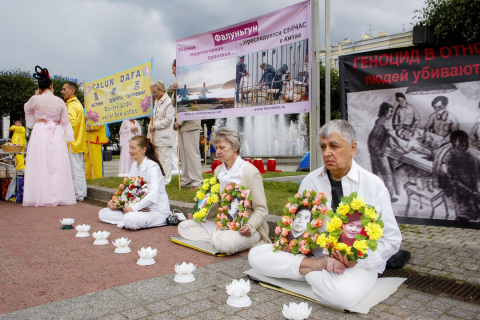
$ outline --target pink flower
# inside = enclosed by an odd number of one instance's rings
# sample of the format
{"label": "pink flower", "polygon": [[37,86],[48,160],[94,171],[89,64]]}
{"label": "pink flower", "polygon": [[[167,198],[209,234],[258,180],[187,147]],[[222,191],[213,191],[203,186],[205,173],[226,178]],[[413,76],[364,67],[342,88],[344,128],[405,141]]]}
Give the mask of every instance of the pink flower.
{"label": "pink flower", "polygon": [[317,206],[321,204],[321,199],[317,198],[315,198],[312,203],[312,204]]}
{"label": "pink flower", "polygon": [[311,191],[307,191],[305,194],[305,197],[308,198],[310,197],[311,193]]}
{"label": "pink flower", "polygon": [[279,240],[278,240],[274,242],[274,246],[277,248],[279,248],[280,244]]}
{"label": "pink flower", "polygon": [[248,190],[247,189],[243,189],[245,190],[242,190],[241,195],[242,198],[246,198],[248,194]]}
{"label": "pink flower", "polygon": [[289,201],[285,206],[286,208],[290,208],[291,207],[291,203]]}
{"label": "pink flower", "polygon": [[231,230],[235,230],[236,226],[235,222],[233,221],[229,222],[228,221],[227,225],[230,231]]}
{"label": "pink flower", "polygon": [[221,220],[221,216],[222,215],[218,214],[216,216],[217,219]]}
{"label": "pink flower", "polygon": [[303,234],[303,238],[306,239],[310,237],[310,232],[304,232]]}
{"label": "pink flower", "polygon": [[216,224],[217,228],[222,228],[223,226],[221,221],[217,221]]}
{"label": "pink flower", "polygon": [[288,216],[283,216],[282,219],[282,223],[285,225],[289,225],[294,221]]}
{"label": "pink flower", "polygon": [[241,226],[239,222],[235,222],[235,225],[236,229],[239,229]]}
{"label": "pink flower", "polygon": [[311,223],[311,224],[313,228],[317,228],[323,225],[323,220],[319,218],[314,219]]}
{"label": "pink flower", "polygon": [[276,235],[280,235],[281,231],[282,233],[282,228],[279,226],[278,225],[275,229],[275,233]]}
{"label": "pink flower", "polygon": [[302,202],[302,205],[305,206],[309,206],[309,202],[308,199],[304,199]]}
{"label": "pink flower", "polygon": [[232,199],[231,195],[227,194],[226,198],[228,202],[229,200],[229,203]]}
{"label": "pink flower", "polygon": [[296,193],[294,197],[297,198],[301,198],[304,196],[302,194],[298,193]]}
{"label": "pink flower", "polygon": [[245,199],[244,203],[244,207],[247,207],[251,205],[250,201],[247,199]]}
{"label": "pink flower", "polygon": [[295,207],[291,207],[290,209],[289,207],[289,212],[293,214],[295,214],[297,210],[297,208]]}
{"label": "pink flower", "polygon": [[322,206],[321,205],[320,210],[322,214],[326,214],[328,212],[328,208],[326,206]]}
{"label": "pink flower", "polygon": [[291,240],[289,244],[290,249],[291,249],[298,244],[296,242],[295,240]]}
{"label": "pink flower", "polygon": [[283,245],[289,241],[284,237],[283,237],[278,240],[280,240],[280,244]]}
{"label": "pink flower", "polygon": [[227,219],[227,217],[223,212],[220,217],[221,220],[223,220]]}
{"label": "pink flower", "polygon": [[239,189],[240,187],[240,185],[239,184],[235,184],[235,189]]}
{"label": "pink flower", "polygon": [[301,247],[299,248],[301,253],[303,254],[307,254],[311,251],[309,249],[305,249],[307,248],[303,246],[299,246]]}
{"label": "pink flower", "polygon": [[311,238],[313,242],[316,242],[318,238],[318,233],[317,233],[312,237]]}
{"label": "pink flower", "polygon": [[288,236],[289,232],[290,231],[286,228],[282,228],[282,232],[281,232],[283,236],[286,236],[284,237]]}
{"label": "pink flower", "polygon": [[249,217],[249,213],[246,209],[243,214],[244,216],[244,217],[248,218]]}
{"label": "pink flower", "polygon": [[124,184],[120,184],[119,187],[119,189],[124,189]]}
{"label": "pink flower", "polygon": [[226,189],[224,190],[229,191],[233,190],[233,187],[230,183],[226,188]]}
{"label": "pink flower", "polygon": [[318,210],[316,209],[318,208],[317,205],[314,205],[311,210],[312,212],[312,213]]}
{"label": "pink flower", "polygon": [[300,240],[299,242],[299,246],[305,246],[307,243],[307,241],[305,240]]}

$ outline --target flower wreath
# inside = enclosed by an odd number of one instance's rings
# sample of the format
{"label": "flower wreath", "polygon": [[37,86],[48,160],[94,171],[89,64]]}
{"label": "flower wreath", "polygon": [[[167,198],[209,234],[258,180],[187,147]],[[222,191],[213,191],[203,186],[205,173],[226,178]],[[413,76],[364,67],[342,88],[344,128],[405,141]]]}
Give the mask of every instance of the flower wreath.
{"label": "flower wreath", "polygon": [[203,183],[199,190],[197,191],[194,199],[195,203],[194,212],[193,217],[196,222],[204,223],[206,219],[208,213],[212,205],[220,201],[219,195],[220,189],[220,185],[216,177],[209,178],[205,179]]}
{"label": "flower wreath", "polygon": [[[247,207],[251,205],[252,198],[250,194],[250,190],[244,187],[237,184],[232,183],[227,185],[225,189],[221,194],[222,200],[221,205],[216,216],[215,222],[217,226],[217,228],[221,229],[237,231],[248,222],[250,213],[247,211]],[[236,196],[239,200],[238,209],[238,215],[236,219],[232,221],[230,221],[225,212],[227,213],[232,201]]]}
{"label": "flower wreath", "polygon": [[[277,224],[275,231],[274,251],[283,250],[286,246],[290,246],[290,251],[294,254],[302,253],[303,254],[307,254],[313,249],[317,248],[316,242],[319,235],[317,228],[323,225],[325,214],[329,211],[326,205],[327,199],[323,193],[316,193],[316,191],[305,191],[302,193],[297,193],[294,197],[288,198],[288,202],[283,209],[284,214]],[[299,239],[295,239],[288,241],[287,237],[291,231],[291,226],[298,210],[302,205],[311,211],[312,220],[307,224],[307,228]]]}
{"label": "flower wreath", "polygon": [[[347,197],[342,197],[341,202],[334,213],[332,209],[327,214],[330,219],[326,225],[327,231],[319,235],[316,243],[321,246],[328,249],[330,255],[332,255],[334,250],[338,250],[343,255],[347,254],[348,261],[355,261],[367,258],[367,252],[369,248],[374,252],[377,248],[377,244],[376,240],[380,239],[383,235],[384,222],[381,219],[381,214],[377,214],[376,210],[373,206],[367,205],[362,198],[357,197],[357,193],[353,192]],[[360,219],[364,232],[356,235],[355,240],[352,246],[338,241],[343,232],[343,226],[349,222],[349,216],[354,214],[360,214]]]}
{"label": "flower wreath", "polygon": [[144,198],[149,191],[147,182],[145,181],[143,177],[126,177],[120,185],[114,196],[112,198],[112,202],[118,207],[131,206],[139,202],[143,198]]}

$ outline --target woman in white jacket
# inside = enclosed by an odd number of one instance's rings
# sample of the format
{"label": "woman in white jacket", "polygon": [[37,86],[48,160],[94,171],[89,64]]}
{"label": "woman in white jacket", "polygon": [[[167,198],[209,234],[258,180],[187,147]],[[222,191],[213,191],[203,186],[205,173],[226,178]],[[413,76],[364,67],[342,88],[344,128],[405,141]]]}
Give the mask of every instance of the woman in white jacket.
{"label": "woman in white jacket", "polygon": [[115,203],[109,201],[106,208],[100,210],[99,217],[102,222],[114,224],[121,228],[125,228],[134,230],[165,225],[170,212],[170,208],[168,196],[166,192],[164,180],[164,172],[162,167],[158,160],[153,144],[145,136],[134,136],[130,142],[130,155],[135,162],[132,164],[129,177],[143,177],[147,182],[149,191],[143,199],[131,207],[126,206],[121,209],[117,207]]}

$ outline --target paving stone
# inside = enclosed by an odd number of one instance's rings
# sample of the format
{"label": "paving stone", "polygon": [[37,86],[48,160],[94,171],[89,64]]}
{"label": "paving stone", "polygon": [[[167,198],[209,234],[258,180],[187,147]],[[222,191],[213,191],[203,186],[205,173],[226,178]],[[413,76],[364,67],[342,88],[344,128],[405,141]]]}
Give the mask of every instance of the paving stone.
{"label": "paving stone", "polygon": [[174,315],[168,312],[164,312],[162,313],[147,317],[146,320],[176,320],[178,319],[177,316]]}
{"label": "paving stone", "polygon": [[454,305],[458,303],[458,301],[452,299],[444,298],[438,298],[432,301],[431,301],[426,304],[426,308],[431,308],[436,310],[445,311],[451,309]]}
{"label": "paving stone", "polygon": [[149,316],[153,314],[148,310],[142,307],[138,307],[127,311],[122,312],[123,315],[126,316],[127,319],[132,320],[140,319]]}
{"label": "paving stone", "polygon": [[184,306],[172,308],[170,311],[170,312],[176,316],[181,317],[183,318],[194,314],[198,312],[199,311],[193,308],[189,305],[184,305]]}
{"label": "paving stone", "polygon": [[460,264],[460,267],[465,268],[465,269],[475,271],[479,269],[479,268],[478,264],[467,263],[464,263]]}
{"label": "paving stone", "polygon": [[461,318],[468,319],[473,319],[477,316],[476,315],[480,313],[480,306],[476,306],[463,304],[458,304],[453,308],[448,311],[447,314]]}
{"label": "paving stone", "polygon": [[412,314],[414,311],[413,309],[402,306],[396,306],[396,305],[390,307],[389,312],[397,316],[404,318]]}
{"label": "paving stone", "polygon": [[420,301],[417,301],[412,299],[406,298],[404,298],[397,302],[399,303],[395,304],[401,307],[412,309],[416,309],[422,307],[423,305],[424,304]]}
{"label": "paving stone", "polygon": [[99,318],[96,320],[127,320],[127,317],[121,314],[115,314],[104,317]]}
{"label": "paving stone", "polygon": [[151,311],[152,313],[157,314],[162,312],[167,311],[173,308],[173,307],[164,301],[163,300],[150,304],[146,305],[145,307]]}
{"label": "paving stone", "polygon": [[212,320],[223,319],[225,316],[226,315],[219,311],[214,309],[209,309],[211,310],[207,310],[198,314],[198,317],[201,319],[208,320]]}

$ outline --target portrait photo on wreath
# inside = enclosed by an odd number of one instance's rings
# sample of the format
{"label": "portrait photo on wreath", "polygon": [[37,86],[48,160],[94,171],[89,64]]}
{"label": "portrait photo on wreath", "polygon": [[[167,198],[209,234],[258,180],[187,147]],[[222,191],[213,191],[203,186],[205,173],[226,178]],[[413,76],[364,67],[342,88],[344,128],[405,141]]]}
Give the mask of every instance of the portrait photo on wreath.
{"label": "portrait photo on wreath", "polygon": [[384,182],[391,195],[392,206],[397,217],[417,218],[456,221],[476,224],[480,222],[480,141],[480,81],[473,81],[425,87],[417,86],[348,93],[347,97],[349,122],[356,128],[358,140],[358,149],[355,159],[361,166],[379,176]]}

